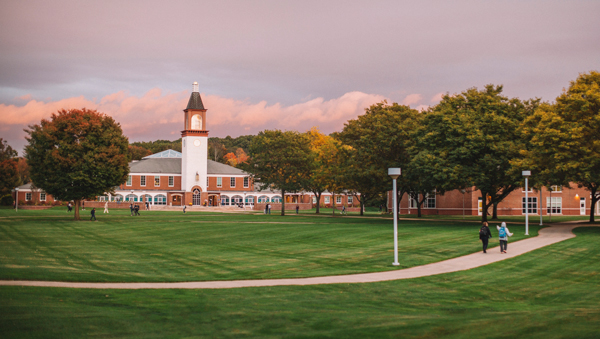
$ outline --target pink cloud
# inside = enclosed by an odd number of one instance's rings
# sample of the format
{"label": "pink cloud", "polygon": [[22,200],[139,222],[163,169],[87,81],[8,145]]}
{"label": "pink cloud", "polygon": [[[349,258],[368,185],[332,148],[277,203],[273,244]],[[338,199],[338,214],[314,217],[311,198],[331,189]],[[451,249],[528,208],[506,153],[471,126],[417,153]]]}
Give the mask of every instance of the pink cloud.
{"label": "pink cloud", "polygon": [[[207,127],[211,136],[237,136],[243,134],[255,134],[264,129],[275,129],[304,131],[318,125],[324,133],[340,130],[345,122],[364,113],[364,109],[371,105],[386,99],[384,96],[359,92],[348,92],[340,97],[329,100],[316,98],[300,103],[288,106],[278,103],[268,104],[265,100],[255,103],[247,101],[206,94],[201,94],[205,106],[208,110]],[[81,108],[95,109],[112,117],[121,124],[125,135],[133,141],[164,139],[174,140],[180,137],[180,133],[183,128],[183,110],[187,105],[190,92],[164,93],[161,89],[155,88],[150,90],[142,96],[133,96],[124,91],[115,92],[97,100],[90,100],[83,97],[76,97],[47,102],[30,100],[22,106],[0,104],[0,125],[17,125],[24,126],[38,123],[60,109]]]}
{"label": "pink cloud", "polygon": [[406,96],[401,103],[408,106],[419,103],[422,99],[422,96],[419,94],[411,94],[407,96]]}
{"label": "pink cloud", "polygon": [[443,92],[441,92],[436,94],[431,98],[430,102],[434,103],[434,102],[436,103],[440,101],[441,101],[442,98],[445,93]]}

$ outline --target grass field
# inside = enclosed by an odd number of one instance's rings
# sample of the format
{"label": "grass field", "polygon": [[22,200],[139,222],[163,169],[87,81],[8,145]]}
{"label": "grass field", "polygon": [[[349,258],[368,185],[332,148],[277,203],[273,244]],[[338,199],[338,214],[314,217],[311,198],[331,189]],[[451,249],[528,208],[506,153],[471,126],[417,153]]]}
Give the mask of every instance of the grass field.
{"label": "grass field", "polygon": [[[377,283],[230,289],[224,290],[101,290],[19,287],[0,287],[0,331],[2,338],[111,338],[134,337],[144,338],[187,337],[210,338],[598,338],[600,329],[600,228],[576,228],[577,237],[518,257],[468,271],[415,279]],[[96,223],[70,221],[51,211],[37,212],[15,218],[0,211],[0,258],[2,279],[10,279],[6,275],[24,274],[68,277],[60,280],[119,281],[175,281],[187,276],[184,272],[203,262],[183,259],[194,253],[189,247],[210,247],[201,251],[204,260],[218,260],[225,273],[206,272],[195,276],[224,279],[249,274],[244,278],[311,275],[315,272],[371,271],[391,269],[391,228],[389,220],[295,216],[283,218],[272,216],[192,214],[184,216],[167,213],[135,218],[115,214]],[[400,225],[402,244],[409,248],[400,257],[403,264],[433,261],[479,250],[475,224],[402,221]],[[114,261],[99,270],[81,258],[98,253],[103,260]],[[5,268],[16,262],[29,263],[31,269]],[[62,274],[77,263],[83,272]],[[178,244],[178,251],[162,246],[162,242]],[[35,257],[35,249],[44,246],[44,257]],[[523,227],[513,226],[510,230],[522,237]],[[146,253],[170,253],[157,260]],[[346,255],[360,258],[360,265],[346,260]],[[260,267],[268,263],[274,264],[278,269],[265,270]],[[294,263],[285,263],[291,253],[299,260]],[[59,262],[48,268],[48,256]],[[250,242],[260,243],[251,250],[245,249]],[[143,261],[141,269],[129,261]],[[130,243],[136,244],[133,249],[119,247]],[[205,237],[211,238],[200,246],[196,243]],[[256,262],[252,268],[245,267],[248,260]]]}

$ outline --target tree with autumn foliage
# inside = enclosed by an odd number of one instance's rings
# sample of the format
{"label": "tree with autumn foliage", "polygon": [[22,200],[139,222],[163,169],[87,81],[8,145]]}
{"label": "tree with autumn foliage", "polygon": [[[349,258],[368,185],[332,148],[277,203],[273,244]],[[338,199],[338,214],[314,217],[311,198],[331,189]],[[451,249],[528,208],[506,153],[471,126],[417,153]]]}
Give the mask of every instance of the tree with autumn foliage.
{"label": "tree with autumn foliage", "polygon": [[285,215],[285,194],[301,191],[306,185],[306,181],[310,173],[310,165],[313,161],[313,155],[310,149],[310,140],[306,135],[293,131],[266,130],[261,132],[254,138],[250,147],[250,160],[242,167],[248,172],[252,174],[253,182],[258,184],[260,190],[271,188],[281,191],[282,199],[281,216]]}
{"label": "tree with autumn foliage", "polygon": [[538,177],[546,186],[555,185],[569,186],[569,182],[574,182],[580,187],[584,187],[590,191],[591,195],[590,222],[595,222],[595,207],[600,199],[600,72],[593,71],[588,73],[582,74],[559,96],[554,104],[543,104],[524,123],[523,132],[530,140],[531,147],[522,151],[524,158],[522,166],[532,170],[532,177]]}
{"label": "tree with autumn foliage", "polygon": [[16,159],[17,153],[7,142],[0,138],[0,201],[6,204],[11,203],[11,191],[19,184],[18,163]]}
{"label": "tree with autumn foliage", "polygon": [[140,146],[131,145],[130,144],[128,148],[129,152],[129,159],[132,160],[140,160],[143,158],[152,154],[153,153],[149,150]]}
{"label": "tree with autumn foliage", "polygon": [[[343,147],[340,141],[330,136],[324,135],[315,126],[311,130],[306,133],[310,141],[310,147],[314,160],[311,164],[311,169],[310,174],[306,181],[305,189],[313,193],[317,199],[316,214],[320,213],[320,200],[323,192],[327,190],[333,194],[340,193],[345,189],[342,166],[341,151]],[[335,215],[335,200],[333,196],[333,212]]]}
{"label": "tree with autumn foliage", "polygon": [[38,188],[52,195],[55,199],[75,202],[75,219],[79,220],[79,208],[81,199],[88,199],[111,192],[115,187],[124,183],[129,172],[128,159],[128,139],[123,135],[120,124],[116,123],[113,118],[93,110],[81,109],[62,110],[52,114],[50,120],[43,119],[39,125],[31,125],[26,129],[28,144],[25,149],[25,154],[30,170],[30,174],[33,184]]}

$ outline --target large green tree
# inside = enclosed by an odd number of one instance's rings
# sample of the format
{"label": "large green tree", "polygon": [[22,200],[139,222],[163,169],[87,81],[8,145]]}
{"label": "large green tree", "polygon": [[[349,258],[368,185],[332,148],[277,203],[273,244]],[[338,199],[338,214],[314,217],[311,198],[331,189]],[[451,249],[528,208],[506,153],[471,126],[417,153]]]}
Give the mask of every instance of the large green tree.
{"label": "large green tree", "polygon": [[442,174],[447,183],[443,186],[447,189],[454,189],[474,187],[481,191],[483,208],[482,221],[486,221],[489,207],[493,207],[493,219],[497,218],[497,205],[507,196],[522,185],[521,168],[514,162],[523,156],[520,151],[526,148],[526,140],[520,132],[520,127],[524,119],[531,115],[538,105],[539,100],[522,101],[516,98],[510,99],[502,95],[503,86],[487,85],[483,90],[472,88],[459,94],[443,96],[441,102],[426,113],[417,146],[427,155],[427,162],[437,167],[438,176]]}
{"label": "large green tree", "polygon": [[[410,161],[409,150],[412,144],[411,134],[417,126],[420,113],[410,107],[394,103],[390,105],[385,100],[369,107],[364,114],[355,119],[348,121],[341,132],[334,135],[349,147],[344,149],[345,163],[342,167],[347,187],[360,194],[359,199],[362,215],[365,204],[370,200],[382,195],[392,189],[392,181],[387,172],[390,167],[401,167],[404,173]],[[409,185],[405,177],[401,176],[397,181],[399,198],[405,193],[409,192]]]}
{"label": "large green tree", "polygon": [[0,138],[0,201],[9,204],[11,200],[10,192],[17,186],[19,182],[18,163],[16,157],[17,153],[7,142]]}
{"label": "large green tree", "polygon": [[26,129],[28,144],[25,149],[25,154],[30,170],[30,176],[34,185],[52,195],[56,199],[75,202],[75,219],[79,221],[79,207],[81,199],[92,198],[110,192],[117,186],[125,182],[129,171],[128,160],[128,139],[123,135],[121,127],[110,117],[96,111],[84,109],[61,110],[51,116],[50,120],[43,119],[39,125],[31,125]]}
{"label": "large green tree", "polygon": [[281,191],[282,197],[281,216],[285,215],[285,194],[299,191],[306,187],[306,181],[310,174],[310,166],[313,161],[313,154],[310,149],[310,140],[306,134],[300,133],[293,131],[267,130],[261,132],[254,138],[250,147],[250,160],[242,167],[248,172],[252,174],[254,182],[258,184],[260,190],[271,188]]}
{"label": "large green tree", "polygon": [[525,122],[523,131],[530,139],[531,148],[523,151],[526,160],[525,164],[535,170],[542,179],[545,185],[560,184],[567,186],[572,182],[589,190],[591,194],[590,223],[595,221],[595,205],[600,199],[600,72],[594,71],[580,75],[557,99],[555,104],[544,104]]}

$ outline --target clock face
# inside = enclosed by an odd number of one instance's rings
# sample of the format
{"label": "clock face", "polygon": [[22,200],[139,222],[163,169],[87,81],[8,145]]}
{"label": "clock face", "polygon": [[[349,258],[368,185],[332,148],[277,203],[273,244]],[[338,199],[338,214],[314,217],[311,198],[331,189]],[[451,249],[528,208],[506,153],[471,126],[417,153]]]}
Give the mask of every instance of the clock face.
{"label": "clock face", "polygon": [[200,146],[200,140],[196,139],[195,141],[194,139],[194,145],[196,146]]}

